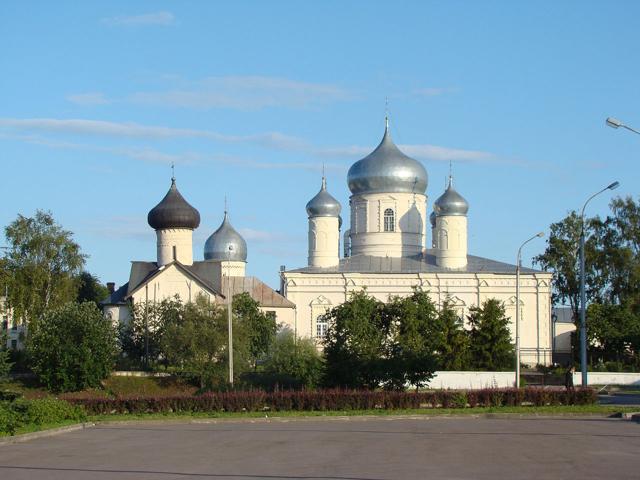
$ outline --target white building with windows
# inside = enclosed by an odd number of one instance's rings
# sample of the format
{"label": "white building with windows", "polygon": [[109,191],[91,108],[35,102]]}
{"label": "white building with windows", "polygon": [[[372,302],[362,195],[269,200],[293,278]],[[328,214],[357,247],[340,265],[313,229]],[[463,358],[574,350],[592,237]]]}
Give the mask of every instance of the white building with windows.
{"label": "white building with windows", "polygon": [[231,224],[226,210],[221,226],[206,240],[203,251],[203,260],[194,260],[192,234],[200,225],[200,213],[187,202],[178,190],[173,177],[170,189],[160,203],[148,213],[148,224],[156,231],[156,261],[132,261],[129,281],[116,290],[113,283],[109,284],[109,297],[102,302],[104,314],[115,322],[129,322],[131,306],[141,302],[157,302],[177,296],[184,302],[193,302],[199,296],[219,304],[226,304],[234,295],[246,292],[260,304],[260,309],[274,316],[278,323],[293,324],[295,305],[256,277],[246,276],[247,243]]}
{"label": "white building with windows", "polygon": [[[504,302],[509,318],[515,319],[515,308],[521,309],[521,360],[527,364],[550,364],[552,360],[553,332],[551,314],[551,273],[521,267],[519,306],[515,296],[515,266],[481,257],[467,254],[469,203],[455,190],[451,176],[446,191],[434,202],[432,214],[428,216],[427,171],[421,163],[405,155],[392,141],[387,123],[382,141],[372,153],[352,165],[348,173],[347,181],[350,192],[350,225],[343,233],[343,257],[340,257],[341,204],[329,194],[324,177],[320,192],[307,203],[308,225],[308,266],[281,272],[281,293],[295,305],[295,313],[289,325],[298,336],[322,339],[328,327],[323,315],[330,309],[349,299],[352,292],[364,289],[379,300],[386,301],[392,296],[410,295],[416,286],[428,292],[439,306],[448,298],[465,320],[470,307],[490,298],[496,298]],[[428,242],[427,223],[429,218],[431,242]],[[511,330],[515,342],[515,328],[512,320]]]}

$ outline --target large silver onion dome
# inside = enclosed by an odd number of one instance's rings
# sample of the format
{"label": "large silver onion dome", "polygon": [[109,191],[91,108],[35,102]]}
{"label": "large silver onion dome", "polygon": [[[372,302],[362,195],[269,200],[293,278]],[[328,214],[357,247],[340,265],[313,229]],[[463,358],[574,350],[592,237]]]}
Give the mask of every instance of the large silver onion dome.
{"label": "large silver onion dome", "polygon": [[247,258],[247,245],[244,239],[234,228],[229,221],[227,212],[225,211],[223,222],[217,230],[206,240],[204,248],[204,256],[205,260],[229,261],[239,261],[246,262]]}
{"label": "large silver onion dome", "polygon": [[467,201],[453,188],[451,176],[450,178],[448,186],[444,193],[434,202],[434,210],[437,216],[463,216],[467,215],[469,207]]}
{"label": "large silver onion dome", "polygon": [[425,194],[428,182],[428,175],[426,170],[420,162],[405,155],[392,141],[387,123],[382,140],[376,149],[366,157],[353,164],[348,172],[348,187],[353,194],[368,193],[414,193]]}
{"label": "large silver onion dome", "polygon": [[200,223],[200,215],[198,211],[188,203],[180,193],[176,186],[175,178],[172,178],[171,187],[161,202],[156,205],[148,214],[148,222],[150,226],[156,230],[172,228],[181,228],[194,229],[198,227]]}
{"label": "large silver onion dome", "polygon": [[322,185],[320,191],[306,204],[306,210],[309,217],[339,217],[341,212],[341,204],[327,191],[326,178],[322,177]]}

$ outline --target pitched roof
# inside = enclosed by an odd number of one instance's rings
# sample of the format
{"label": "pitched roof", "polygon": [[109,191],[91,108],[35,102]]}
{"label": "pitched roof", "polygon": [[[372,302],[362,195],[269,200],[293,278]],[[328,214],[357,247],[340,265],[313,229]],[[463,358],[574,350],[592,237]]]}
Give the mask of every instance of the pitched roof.
{"label": "pitched roof", "polygon": [[[339,265],[327,268],[305,267],[287,271],[294,273],[415,273],[482,273],[515,274],[516,266],[507,263],[471,255],[467,255],[467,265],[459,269],[448,269],[437,265],[433,249],[428,251],[424,256],[406,257],[380,257],[361,255],[340,259]],[[529,268],[521,267],[521,273],[543,273],[542,271]]]}
{"label": "pitched roof", "polygon": [[116,290],[108,295],[105,299],[100,302],[100,305],[122,305],[126,304],[125,298],[127,294],[128,288],[129,283],[127,282],[121,286]]}
{"label": "pitched roof", "polygon": [[232,296],[247,292],[253,299],[259,303],[261,307],[277,307],[294,308],[295,304],[274,290],[256,277],[240,277],[236,276],[228,277],[224,276],[222,280],[222,290],[229,298],[228,290],[230,281]]}

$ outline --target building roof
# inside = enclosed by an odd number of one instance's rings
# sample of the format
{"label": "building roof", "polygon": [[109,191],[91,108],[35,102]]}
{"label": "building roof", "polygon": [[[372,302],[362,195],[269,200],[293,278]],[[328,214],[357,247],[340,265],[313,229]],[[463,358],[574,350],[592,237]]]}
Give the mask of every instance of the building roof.
{"label": "building roof", "polygon": [[224,276],[222,280],[222,291],[228,296],[229,281],[231,283],[232,297],[245,292],[249,294],[253,300],[258,301],[261,307],[276,307],[295,308],[295,304],[274,290],[256,277],[244,277],[234,276],[230,277]]}
{"label": "building roof", "polygon": [[104,306],[111,305],[124,305],[127,303],[125,299],[127,294],[128,288],[129,283],[127,282],[121,286],[112,293],[111,293],[104,299],[99,303]]}
{"label": "building roof", "polygon": [[[510,264],[472,255],[467,255],[467,265],[459,269],[448,269],[437,265],[433,248],[423,256],[407,257],[379,257],[360,255],[340,259],[339,265],[327,268],[307,267],[287,271],[293,273],[316,273],[320,274],[329,273],[459,273],[482,273],[515,274],[516,266]],[[521,267],[521,273],[543,273],[542,271],[529,268]]]}
{"label": "building roof", "polygon": [[228,214],[225,210],[223,221],[218,229],[206,240],[204,248],[204,256],[205,260],[230,261],[238,261],[247,262],[247,243],[237,230],[231,224],[228,217]]}
{"label": "building roof", "polygon": [[434,202],[434,211],[437,216],[466,216],[469,209],[469,204],[453,187],[452,177],[449,177],[449,181],[448,186],[444,193]]}
{"label": "building roof", "polygon": [[309,217],[336,217],[340,218],[341,206],[339,202],[327,191],[326,179],[323,175],[322,180],[321,190],[307,203],[306,210]]}
{"label": "building roof", "polygon": [[552,315],[553,318],[556,323],[574,323],[574,316],[573,309],[568,306],[557,306],[553,308]]}
{"label": "building roof", "polygon": [[187,202],[178,190],[175,182],[175,178],[172,178],[171,187],[163,199],[152,209],[148,212],[148,222],[150,226],[156,230],[172,228],[177,228],[196,229],[200,223],[200,215],[198,211]]}
{"label": "building roof", "polygon": [[370,193],[411,193],[424,194],[427,187],[428,179],[427,172],[422,163],[404,154],[392,141],[387,122],[383,138],[377,148],[366,157],[354,163],[348,171],[348,187],[353,194]]}

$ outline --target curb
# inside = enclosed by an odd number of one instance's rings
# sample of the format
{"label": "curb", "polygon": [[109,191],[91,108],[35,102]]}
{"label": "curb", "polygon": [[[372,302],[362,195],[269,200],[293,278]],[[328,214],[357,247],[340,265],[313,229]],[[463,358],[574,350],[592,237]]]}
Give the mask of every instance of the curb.
{"label": "curb", "polygon": [[31,440],[49,437],[93,427],[95,426],[95,423],[80,423],[82,424],[77,424],[34,432],[6,437],[0,437],[0,446],[26,442]]}

